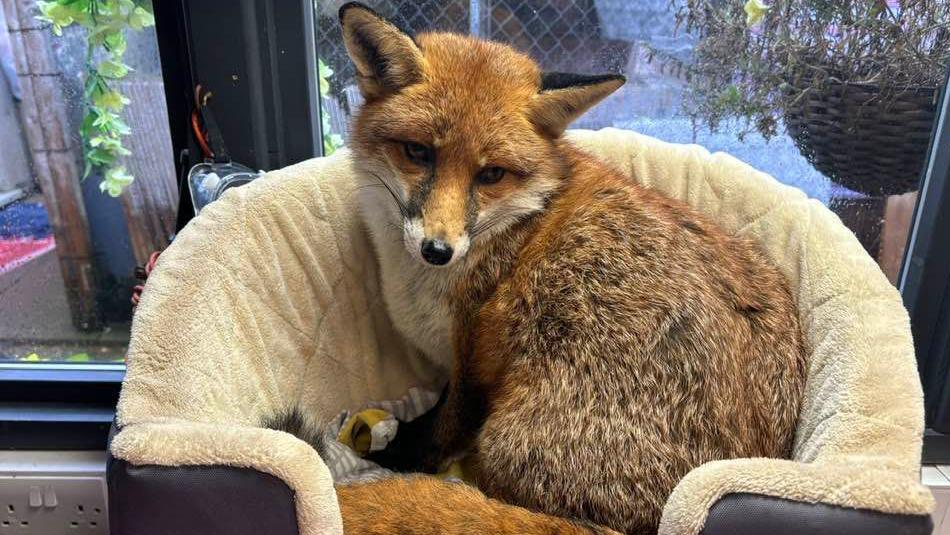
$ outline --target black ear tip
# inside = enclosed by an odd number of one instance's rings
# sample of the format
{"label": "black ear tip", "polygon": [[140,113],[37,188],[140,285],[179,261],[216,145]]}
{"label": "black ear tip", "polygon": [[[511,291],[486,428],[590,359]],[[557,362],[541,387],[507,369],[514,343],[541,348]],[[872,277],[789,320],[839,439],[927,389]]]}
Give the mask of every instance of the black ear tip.
{"label": "black ear tip", "polygon": [[622,86],[626,81],[626,76],[619,74],[611,74],[591,75],[556,72],[544,72],[541,76],[541,91],[564,89],[572,87],[579,87],[599,84],[607,82],[619,81]]}
{"label": "black ear tip", "polygon": [[354,9],[358,9],[370,13],[375,16],[379,18],[379,14],[372,9],[365,5],[360,2],[347,2],[340,7],[338,11],[338,17],[341,23],[344,22],[346,13]]}
{"label": "black ear tip", "polygon": [[603,74],[605,75],[593,76],[591,78],[591,82],[594,83],[614,82],[618,82],[621,86],[625,84],[627,80],[626,76],[621,74]]}

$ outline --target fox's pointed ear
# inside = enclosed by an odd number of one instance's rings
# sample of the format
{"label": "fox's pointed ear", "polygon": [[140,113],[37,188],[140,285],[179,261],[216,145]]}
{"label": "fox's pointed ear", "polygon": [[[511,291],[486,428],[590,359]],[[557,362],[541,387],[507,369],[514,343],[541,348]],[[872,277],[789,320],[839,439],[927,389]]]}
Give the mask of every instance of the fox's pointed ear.
{"label": "fox's pointed ear", "polygon": [[529,119],[537,127],[552,137],[560,136],[569,124],[593,106],[622,86],[626,80],[623,75],[583,75],[564,73],[542,73],[539,93],[533,97],[528,110]]}
{"label": "fox's pointed ear", "polygon": [[411,37],[367,7],[357,2],[350,2],[340,7],[339,14],[345,47],[356,68],[358,85],[365,99],[371,100],[413,84],[421,80],[424,59],[420,50]]}

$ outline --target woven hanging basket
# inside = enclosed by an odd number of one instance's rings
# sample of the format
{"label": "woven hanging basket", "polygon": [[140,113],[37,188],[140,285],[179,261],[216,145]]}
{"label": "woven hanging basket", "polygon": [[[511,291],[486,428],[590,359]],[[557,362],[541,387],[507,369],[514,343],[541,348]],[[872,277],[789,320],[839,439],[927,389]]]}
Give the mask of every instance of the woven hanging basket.
{"label": "woven hanging basket", "polygon": [[788,132],[805,158],[818,170],[835,182],[851,190],[873,196],[901,194],[916,189],[926,158],[936,111],[938,88],[915,88],[904,91],[884,104],[879,100],[876,86],[826,82],[819,88],[810,90],[786,109],[786,124]]}

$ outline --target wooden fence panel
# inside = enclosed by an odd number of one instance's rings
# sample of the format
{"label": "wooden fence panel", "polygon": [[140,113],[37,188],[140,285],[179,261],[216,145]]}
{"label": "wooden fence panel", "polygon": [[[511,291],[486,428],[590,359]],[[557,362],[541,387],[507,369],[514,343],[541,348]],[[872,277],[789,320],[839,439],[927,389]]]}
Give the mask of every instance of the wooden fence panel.
{"label": "wooden fence panel", "polygon": [[135,179],[120,199],[122,204],[134,254],[137,264],[144,265],[152,252],[164,249],[175,231],[176,215],[179,200],[164,92],[162,80],[158,78],[119,82],[119,89],[130,98],[131,102],[125,110],[125,118],[133,131],[125,140],[125,144],[132,154],[123,161]]}

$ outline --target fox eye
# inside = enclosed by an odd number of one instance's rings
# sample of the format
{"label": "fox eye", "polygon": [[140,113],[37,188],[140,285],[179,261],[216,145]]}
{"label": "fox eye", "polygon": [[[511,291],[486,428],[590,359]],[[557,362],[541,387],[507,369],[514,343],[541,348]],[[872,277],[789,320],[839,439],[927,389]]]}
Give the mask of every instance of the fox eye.
{"label": "fox eye", "polygon": [[504,177],[506,170],[500,167],[490,167],[481,170],[476,176],[476,181],[480,184],[487,185],[496,184]]}
{"label": "fox eye", "polygon": [[415,164],[423,165],[431,163],[433,158],[432,150],[424,145],[412,142],[404,142],[403,146],[406,157]]}

